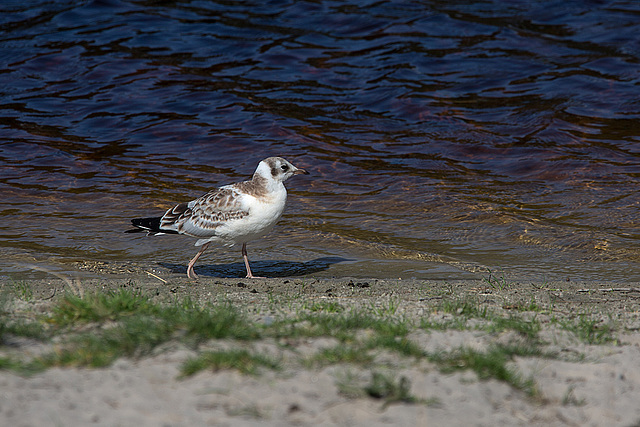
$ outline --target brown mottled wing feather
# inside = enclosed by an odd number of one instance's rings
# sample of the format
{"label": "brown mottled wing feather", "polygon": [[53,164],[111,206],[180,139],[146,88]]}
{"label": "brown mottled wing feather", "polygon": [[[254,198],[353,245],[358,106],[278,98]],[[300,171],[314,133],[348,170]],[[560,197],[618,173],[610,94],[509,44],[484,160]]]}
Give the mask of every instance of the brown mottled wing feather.
{"label": "brown mottled wing feather", "polygon": [[175,230],[179,233],[201,238],[215,236],[215,229],[225,222],[243,218],[249,214],[242,206],[239,195],[233,188],[223,187],[211,191],[203,196],[190,202],[177,205],[165,213],[161,220],[161,229]]}

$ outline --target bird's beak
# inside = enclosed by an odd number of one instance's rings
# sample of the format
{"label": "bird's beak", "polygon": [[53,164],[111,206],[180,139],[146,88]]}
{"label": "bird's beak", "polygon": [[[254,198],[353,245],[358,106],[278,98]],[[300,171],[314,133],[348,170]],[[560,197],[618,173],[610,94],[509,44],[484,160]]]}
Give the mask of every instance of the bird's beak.
{"label": "bird's beak", "polygon": [[301,174],[307,174],[308,176],[309,172],[303,169],[301,169],[297,168],[294,172],[294,175]]}

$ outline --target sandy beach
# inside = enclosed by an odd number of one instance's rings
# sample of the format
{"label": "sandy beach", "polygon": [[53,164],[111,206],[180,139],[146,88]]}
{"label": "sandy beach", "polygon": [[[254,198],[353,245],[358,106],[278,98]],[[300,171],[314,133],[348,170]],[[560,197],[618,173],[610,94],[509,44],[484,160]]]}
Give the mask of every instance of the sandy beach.
{"label": "sandy beach", "polygon": [[[16,426],[79,426],[310,425],[479,426],[512,425],[569,426],[640,426],[640,285],[627,283],[613,284],[560,282],[534,283],[480,280],[442,281],[304,277],[254,280],[203,278],[196,283],[172,275],[167,283],[147,275],[125,277],[117,275],[79,281],[49,279],[1,282],[6,314],[10,319],[31,318],[47,313],[66,292],[86,295],[127,289],[150,297],[158,305],[188,297],[200,304],[219,301],[230,303],[256,324],[265,325],[320,308],[339,307],[342,313],[360,309],[387,319],[399,319],[412,326],[404,338],[430,357],[415,357],[382,347],[369,347],[370,363],[308,363],[323,350],[353,343],[330,335],[273,335],[250,341],[210,340],[196,347],[170,340],[142,357],[121,357],[107,367],[55,366],[27,376],[8,368],[0,371],[0,424]],[[518,386],[475,368],[449,365],[445,358],[465,348],[483,355],[497,346],[515,346],[527,339],[518,329],[529,323],[539,325],[532,335],[536,344],[535,354],[509,356],[505,366],[527,386]],[[250,375],[235,369],[206,369],[189,376],[181,375],[180,366],[204,350],[237,347],[279,359],[280,370],[262,369]],[[3,333],[0,357],[26,360],[56,349],[56,339],[47,343]],[[375,391],[378,378],[390,378],[391,394]],[[518,327],[495,328],[502,319],[518,319]],[[374,332],[365,328],[353,336],[363,340]]]}

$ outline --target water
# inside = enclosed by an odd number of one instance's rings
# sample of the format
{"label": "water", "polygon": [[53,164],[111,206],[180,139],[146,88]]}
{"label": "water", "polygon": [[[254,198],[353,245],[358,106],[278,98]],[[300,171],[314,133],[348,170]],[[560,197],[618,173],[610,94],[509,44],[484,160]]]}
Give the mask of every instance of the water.
{"label": "water", "polygon": [[[131,217],[157,214],[175,203],[195,198],[213,187],[248,178],[261,158],[279,154],[312,173],[289,180],[289,207],[273,234],[248,246],[256,273],[267,275],[303,274],[435,278],[480,277],[487,269],[521,278],[615,281],[640,281],[640,71],[640,4],[634,1],[373,1],[351,2],[327,1],[25,1],[0,4],[0,276],[36,275],[37,269],[94,274],[102,265],[114,269],[165,267],[180,273],[196,250],[191,239],[175,236],[148,238],[123,234]],[[200,274],[239,276],[243,271],[239,250],[219,249],[205,255],[198,265]]]}

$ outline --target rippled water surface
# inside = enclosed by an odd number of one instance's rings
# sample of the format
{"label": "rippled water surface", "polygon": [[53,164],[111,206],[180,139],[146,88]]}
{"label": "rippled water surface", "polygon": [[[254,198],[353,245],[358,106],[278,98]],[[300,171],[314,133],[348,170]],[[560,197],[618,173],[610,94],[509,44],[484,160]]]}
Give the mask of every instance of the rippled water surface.
{"label": "rippled water surface", "polygon": [[[0,275],[21,275],[40,267],[65,272],[84,270],[91,264],[164,266],[181,273],[196,250],[191,239],[180,236],[148,237],[124,234],[129,218],[160,213],[174,203],[193,199],[213,187],[248,178],[261,158],[279,154],[312,173],[289,180],[289,207],[274,233],[248,246],[257,273],[267,275],[312,274],[388,277],[461,278],[482,276],[484,269],[535,279],[640,281],[640,3],[633,1],[546,0],[526,2],[496,0],[398,1],[12,1],[0,4]],[[242,275],[240,251],[221,248],[205,255],[196,270],[205,275]]]}

